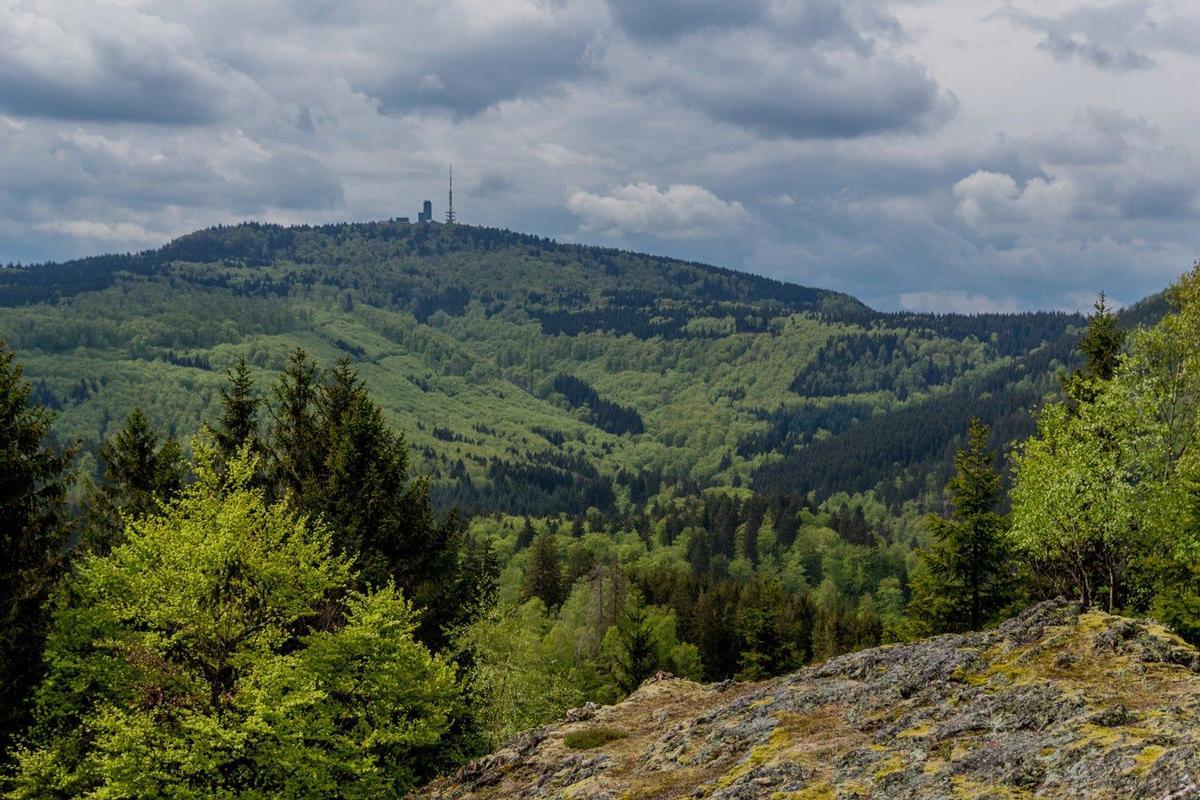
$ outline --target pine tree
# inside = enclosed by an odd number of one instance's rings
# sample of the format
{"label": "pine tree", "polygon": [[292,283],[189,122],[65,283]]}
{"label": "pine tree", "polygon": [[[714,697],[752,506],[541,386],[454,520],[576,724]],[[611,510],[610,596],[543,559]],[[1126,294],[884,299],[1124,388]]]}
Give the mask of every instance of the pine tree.
{"label": "pine tree", "polygon": [[72,453],[58,451],[47,444],[53,414],[31,400],[31,390],[13,353],[0,340],[0,554],[0,682],[0,764],[6,761],[13,735],[23,727],[28,717],[30,693],[42,670],[41,652],[46,630],[45,601],[64,569],[69,536],[64,513]]}
{"label": "pine tree", "polygon": [[526,515],[524,519],[522,530],[518,535],[516,542],[516,550],[523,550],[531,545],[536,535],[536,532],[530,518]]}
{"label": "pine tree", "polygon": [[1006,579],[1003,543],[1003,519],[996,511],[1002,479],[995,468],[995,455],[988,446],[990,429],[976,418],[970,422],[967,445],[955,455],[955,473],[946,486],[953,512],[949,519],[930,514],[928,521],[933,537],[932,547],[922,552],[918,576],[914,576],[913,597],[909,610],[923,632],[945,632],[977,629],[990,620],[1005,604],[1009,587]]}
{"label": "pine tree", "polygon": [[302,348],[296,348],[273,388],[274,403],[271,409],[272,425],[270,441],[272,482],[277,496],[291,492],[295,500],[304,503],[307,494],[314,491],[320,463],[323,457],[319,435],[317,400],[319,389],[318,369]]}
{"label": "pine tree", "polygon": [[227,371],[228,385],[221,388],[222,412],[213,428],[213,436],[221,457],[226,463],[236,457],[240,449],[248,444],[254,454],[260,453],[258,412],[263,400],[256,393],[247,362],[242,357],[231,370]]}
{"label": "pine tree", "polygon": [[565,598],[562,570],[557,544],[550,532],[543,532],[536,537],[530,549],[531,560],[525,576],[523,595],[526,599],[534,597],[539,597],[548,608],[554,608],[560,605]]}
{"label": "pine tree", "polygon": [[1125,338],[1125,332],[1118,327],[1118,320],[1102,291],[1094,305],[1094,311],[1088,318],[1088,326],[1079,343],[1079,350],[1084,359],[1084,365],[1068,374],[1060,376],[1063,391],[1073,407],[1094,400],[1099,390],[1099,384],[1111,380],[1116,372]]}
{"label": "pine tree", "polygon": [[658,666],[658,662],[645,602],[641,592],[634,588],[629,594],[622,614],[617,623],[617,640],[619,648],[614,669],[618,686],[626,693],[636,690],[645,679],[653,675]]}
{"label": "pine tree", "polygon": [[125,526],[125,517],[137,518],[158,510],[161,504],[177,495],[183,485],[185,470],[181,447],[171,435],[161,441],[143,411],[135,407],[119,431],[100,445],[99,456],[105,470],[99,486],[89,481],[84,511],[83,547],[88,551],[105,555],[118,543]]}
{"label": "pine tree", "polygon": [[438,649],[447,643],[450,631],[467,621],[477,608],[463,598],[484,591],[486,586],[467,588],[462,583],[469,570],[465,558],[465,531],[456,512],[440,518],[434,511],[428,478],[410,478],[409,450],[403,437],[393,433],[348,360],[343,359],[323,379],[302,350],[297,350],[275,387],[271,452],[276,493],[290,496],[300,510],[325,520],[330,525],[335,552],[350,559],[356,568],[359,587],[379,587],[392,582],[422,610],[417,636],[427,645]]}

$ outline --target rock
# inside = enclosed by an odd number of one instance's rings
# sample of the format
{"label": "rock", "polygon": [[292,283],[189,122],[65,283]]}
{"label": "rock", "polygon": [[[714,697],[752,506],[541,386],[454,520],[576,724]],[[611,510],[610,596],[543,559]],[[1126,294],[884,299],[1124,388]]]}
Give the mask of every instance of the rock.
{"label": "rock", "polygon": [[[430,800],[470,798],[704,798],[728,800],[775,797],[948,800],[952,798],[1200,798],[1200,659],[1197,652],[1157,624],[1082,611],[1064,599],[1040,604],[993,630],[878,648],[844,656],[784,677],[755,684],[725,682],[707,687],[662,674],[647,681],[633,695],[615,706],[587,705],[569,712],[567,721],[521,734],[496,752],[421,790],[415,797]],[[566,748],[562,737],[579,721],[592,719],[630,734],[583,753]]]}

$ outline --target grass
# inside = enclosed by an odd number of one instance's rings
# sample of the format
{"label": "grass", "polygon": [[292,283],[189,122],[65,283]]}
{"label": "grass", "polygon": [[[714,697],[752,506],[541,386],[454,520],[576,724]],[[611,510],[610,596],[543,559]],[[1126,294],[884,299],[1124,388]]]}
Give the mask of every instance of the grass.
{"label": "grass", "polygon": [[621,729],[605,726],[595,726],[581,730],[568,732],[564,738],[564,743],[568,748],[580,750],[592,749],[612,741],[627,738],[629,734]]}

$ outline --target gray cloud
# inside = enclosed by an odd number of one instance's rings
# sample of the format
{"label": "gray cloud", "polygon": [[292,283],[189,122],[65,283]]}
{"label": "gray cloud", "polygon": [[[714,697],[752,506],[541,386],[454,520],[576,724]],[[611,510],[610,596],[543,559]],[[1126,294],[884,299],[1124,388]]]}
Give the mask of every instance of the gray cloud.
{"label": "gray cloud", "polygon": [[454,162],[459,218],[565,239],[655,251],[851,292],[878,306],[953,309],[1084,307],[1101,287],[1123,302],[1157,289],[1190,264],[1200,247],[1200,169],[1194,151],[1195,113],[1184,102],[1200,25],[1169,0],[1082,8],[1054,17],[1027,0],[994,14],[958,0],[705,0],[632,3],[628,0],[204,0],[139,0],[103,5],[77,0],[10,0],[0,12],[0,260],[31,260],[146,247],[205,225],[255,218],[287,223],[411,216],[426,196],[444,209],[446,164]]}
{"label": "gray cloud", "polygon": [[0,109],[14,114],[74,120],[124,121],[191,124],[214,121],[222,114],[229,82],[236,77],[223,67],[210,61],[184,28],[118,5],[68,4],[65,9],[38,3],[0,6]]}
{"label": "gray cloud", "polygon": [[1155,66],[1154,52],[1162,50],[1174,50],[1195,53],[1200,45],[1192,38],[1179,35],[1179,25],[1196,33],[1195,22],[1175,18],[1157,19],[1153,13],[1154,4],[1149,0],[1127,0],[1106,6],[1084,5],[1058,17],[1045,16],[1018,10],[1010,5],[997,14],[1006,17],[1018,26],[1043,34],[1039,48],[1061,61],[1076,59],[1099,69],[1121,71],[1148,69]]}
{"label": "gray cloud", "polygon": [[658,2],[647,2],[643,0],[607,0],[615,19],[623,31],[638,39],[668,38],[712,27],[740,26],[759,21],[765,16],[768,6],[767,0],[662,0]]}

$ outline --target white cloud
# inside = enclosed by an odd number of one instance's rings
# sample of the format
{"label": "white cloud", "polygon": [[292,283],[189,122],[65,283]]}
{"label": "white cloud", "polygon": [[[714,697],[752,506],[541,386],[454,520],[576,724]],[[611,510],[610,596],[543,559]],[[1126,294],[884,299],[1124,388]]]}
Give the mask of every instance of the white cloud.
{"label": "white cloud", "polygon": [[953,191],[956,201],[955,214],[971,228],[982,229],[998,224],[1038,222],[1042,223],[1059,221],[1071,215],[1075,201],[1075,189],[1068,180],[1058,179],[1047,180],[1039,177],[1031,178],[1022,187],[1008,174],[980,170],[954,184]]}
{"label": "white cloud", "polygon": [[723,200],[704,187],[690,184],[672,185],[663,190],[649,183],[642,182],[623,186],[604,196],[577,190],[568,197],[567,207],[579,216],[585,229],[609,233],[628,233],[647,234],[670,239],[704,239],[727,235],[748,224],[749,216],[740,202]]}
{"label": "white cloud", "polygon": [[992,298],[983,294],[958,290],[930,290],[926,291],[900,293],[899,298],[901,308],[906,310],[945,313],[957,313],[972,314],[992,312],[1001,313],[1015,312],[1021,308],[1020,303],[1013,297]]}

